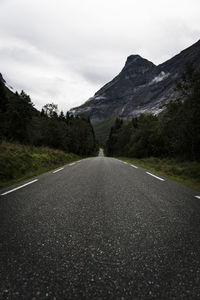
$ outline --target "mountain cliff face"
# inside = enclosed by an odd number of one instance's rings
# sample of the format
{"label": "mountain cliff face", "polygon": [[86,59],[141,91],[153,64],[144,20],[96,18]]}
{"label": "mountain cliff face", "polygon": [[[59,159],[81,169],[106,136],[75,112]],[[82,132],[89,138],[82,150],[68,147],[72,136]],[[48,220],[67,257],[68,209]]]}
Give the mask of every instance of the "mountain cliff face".
{"label": "mountain cliff face", "polygon": [[95,93],[95,95],[79,107],[74,108],[70,110],[70,114],[79,115],[83,114],[90,117],[92,121],[101,121],[109,118],[113,116],[118,116],[123,119],[130,119],[142,113],[151,112],[157,114],[162,110],[162,105],[175,98],[174,85],[176,80],[180,79],[181,74],[185,68],[185,66],[188,62],[192,62],[199,71],[200,68],[200,40],[190,47],[184,50],[179,54],[164,63],[157,66],[138,55],[132,55],[128,57],[124,67],[120,73],[112,80]]}

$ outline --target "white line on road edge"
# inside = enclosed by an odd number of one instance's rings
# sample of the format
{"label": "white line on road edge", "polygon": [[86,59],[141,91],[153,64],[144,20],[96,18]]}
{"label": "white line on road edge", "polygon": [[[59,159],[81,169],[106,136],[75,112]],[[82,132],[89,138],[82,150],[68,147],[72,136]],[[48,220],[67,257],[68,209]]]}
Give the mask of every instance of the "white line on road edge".
{"label": "white line on road edge", "polygon": [[200,199],[200,196],[194,196],[198,199]]}
{"label": "white line on road edge", "polygon": [[146,173],[162,181],[163,181],[165,180],[151,173],[147,172]]}
{"label": "white line on road edge", "polygon": [[77,164],[75,162],[70,164],[68,165],[70,166]]}
{"label": "white line on road edge", "polygon": [[37,179],[34,180],[23,185],[15,188],[6,192],[0,195],[2,195],[2,196],[10,193],[17,190],[22,188],[35,182],[39,180]]}
{"label": "white line on road edge", "polygon": [[125,164],[129,164],[127,162],[123,162]]}
{"label": "white line on road edge", "polygon": [[137,169],[138,167],[132,164],[130,166]]}
{"label": "white line on road edge", "polygon": [[51,173],[56,173],[64,169],[64,167],[61,168],[56,170]]}

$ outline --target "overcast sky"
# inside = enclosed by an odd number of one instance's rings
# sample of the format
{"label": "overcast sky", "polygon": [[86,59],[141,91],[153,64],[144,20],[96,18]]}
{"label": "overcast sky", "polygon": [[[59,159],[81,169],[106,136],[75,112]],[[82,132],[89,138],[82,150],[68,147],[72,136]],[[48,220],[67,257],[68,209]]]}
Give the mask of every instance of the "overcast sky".
{"label": "overcast sky", "polygon": [[138,54],[157,64],[165,61],[200,39],[200,0],[84,0],[0,0],[0,70],[7,82],[19,91],[23,89],[30,95],[35,107],[39,109],[47,103],[55,102],[65,112],[71,108],[81,104],[94,94],[97,90],[120,72],[129,54]]}

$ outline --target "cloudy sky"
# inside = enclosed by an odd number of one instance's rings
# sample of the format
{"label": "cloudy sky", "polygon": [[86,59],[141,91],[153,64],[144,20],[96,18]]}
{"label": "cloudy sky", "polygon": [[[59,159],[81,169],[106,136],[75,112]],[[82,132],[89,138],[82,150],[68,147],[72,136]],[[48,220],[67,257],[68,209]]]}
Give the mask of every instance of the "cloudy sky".
{"label": "cloudy sky", "polygon": [[31,96],[36,108],[40,109],[44,104],[54,102],[65,111],[84,102],[90,97],[102,86],[119,73],[125,62],[127,56],[131,54],[139,54],[157,64],[165,61],[200,39],[200,0],[84,0],[0,0],[0,71],[9,84],[19,91],[23,89]]}

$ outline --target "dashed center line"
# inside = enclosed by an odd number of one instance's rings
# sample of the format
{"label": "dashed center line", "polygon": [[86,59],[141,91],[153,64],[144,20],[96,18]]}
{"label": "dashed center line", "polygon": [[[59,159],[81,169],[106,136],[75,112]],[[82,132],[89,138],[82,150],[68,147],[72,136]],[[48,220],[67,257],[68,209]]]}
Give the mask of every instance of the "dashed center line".
{"label": "dashed center line", "polygon": [[194,196],[198,199],[200,199],[200,196]]}
{"label": "dashed center line", "polygon": [[156,178],[159,180],[163,181],[165,180],[151,173],[147,172],[146,171],[147,174]]}
{"label": "dashed center line", "polygon": [[20,186],[6,192],[0,195],[2,196],[10,193],[17,190],[22,188],[33,183],[38,181],[38,179],[36,179],[32,181]]}
{"label": "dashed center line", "polygon": [[64,169],[64,167],[61,168],[56,170],[52,172],[53,174],[58,172]]}
{"label": "dashed center line", "polygon": [[138,167],[132,164],[130,166],[137,169]]}

